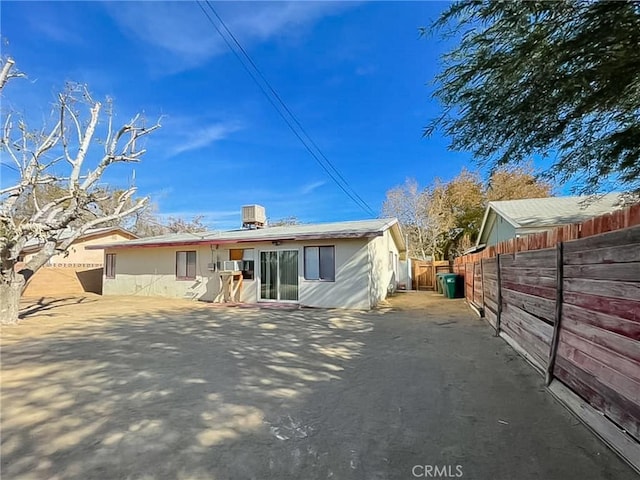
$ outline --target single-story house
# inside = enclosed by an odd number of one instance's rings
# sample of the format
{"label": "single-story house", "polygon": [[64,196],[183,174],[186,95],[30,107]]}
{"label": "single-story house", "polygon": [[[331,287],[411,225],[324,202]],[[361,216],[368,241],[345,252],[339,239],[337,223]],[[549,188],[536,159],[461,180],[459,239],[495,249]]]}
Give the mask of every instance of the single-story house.
{"label": "single-story house", "polygon": [[[104,254],[103,250],[87,249],[87,247],[108,242],[117,242],[139,238],[134,234],[120,227],[101,227],[87,230],[84,234],[73,242],[66,252],[53,255],[44,267],[29,278],[23,296],[47,296],[81,294],[86,292],[101,293],[102,285]],[[43,242],[36,238],[27,242],[20,255],[16,268],[20,270],[26,262],[42,248]],[[69,237],[71,231],[63,230],[58,237],[60,243]]]}
{"label": "single-story house", "polygon": [[117,243],[93,245],[91,249],[104,249],[105,261],[103,295],[140,295],[189,298],[206,301],[219,301],[224,277],[230,271],[242,272],[242,285],[239,301],[250,303],[261,302],[284,302],[313,307],[368,309],[377,305],[397,285],[399,260],[405,258],[406,246],[397,219],[381,219],[320,224],[293,225],[218,232],[172,234]]}
{"label": "single-story house", "polygon": [[612,193],[596,197],[581,196],[553,197],[489,202],[485,212],[479,235],[475,247],[470,251],[477,251],[487,246],[491,246],[506,240],[533,233],[549,230],[556,227],[583,222],[593,217],[605,214],[624,207],[624,202],[619,193]]}

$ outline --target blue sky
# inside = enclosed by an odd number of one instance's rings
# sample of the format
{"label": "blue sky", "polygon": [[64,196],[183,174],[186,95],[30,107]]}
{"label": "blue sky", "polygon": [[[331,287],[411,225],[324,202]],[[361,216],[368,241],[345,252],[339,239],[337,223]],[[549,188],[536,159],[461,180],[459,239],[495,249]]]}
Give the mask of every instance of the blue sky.
{"label": "blue sky", "polygon": [[[5,95],[36,124],[47,117],[55,93],[68,81],[86,82],[96,98],[112,96],[121,123],[140,110],[151,120],[163,115],[163,127],[147,140],[147,155],[134,169],[140,195],[150,195],[162,214],[185,216],[203,214],[209,227],[221,229],[239,227],[241,204],[264,204],[271,219],[294,216],[304,222],[339,221],[369,217],[333,183],[288,129],[194,2],[1,2],[3,55],[11,55],[30,80],[13,82]],[[437,177],[450,180],[464,166],[474,166],[468,154],[448,151],[446,137],[422,138],[422,129],[439,111],[439,105],[430,98],[430,83],[438,69],[438,57],[450,46],[435,38],[419,38],[418,27],[428,25],[447,4],[438,2],[376,2],[370,3],[308,2],[215,2],[216,9],[317,144],[355,190],[378,214],[387,190],[412,176],[425,185]],[[111,185],[127,186],[132,166],[118,166],[105,178]],[[12,174],[3,167],[4,179]]]}

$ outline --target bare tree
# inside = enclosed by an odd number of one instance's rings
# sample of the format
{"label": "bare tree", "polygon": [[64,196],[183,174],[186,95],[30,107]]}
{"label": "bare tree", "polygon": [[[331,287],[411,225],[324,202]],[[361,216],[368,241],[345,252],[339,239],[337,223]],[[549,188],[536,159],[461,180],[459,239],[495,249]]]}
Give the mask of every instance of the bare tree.
{"label": "bare tree", "polygon": [[[106,169],[114,164],[138,162],[145,152],[141,139],[161,126],[157,123],[148,127],[139,114],[118,129],[114,128],[110,101],[105,109],[101,103],[92,99],[86,87],[81,85],[68,85],[64,92],[59,94],[54,109],[55,126],[34,131],[29,129],[25,119],[9,113],[3,114],[0,148],[3,163],[7,163],[18,172],[17,179],[12,185],[0,187],[0,323],[17,323],[20,297],[26,285],[26,281],[56,253],[64,252],[81,235],[89,229],[123,218],[142,209],[148,200],[142,197],[131,202],[136,189],[132,187],[119,191],[109,210],[95,205],[105,205],[105,190],[99,183]],[[31,241],[37,241],[42,247],[22,268],[17,268],[18,259],[25,245]],[[0,93],[4,93],[4,87],[12,76],[13,61],[7,59],[3,66],[0,79]],[[44,201],[38,195],[44,185],[61,186],[57,195]],[[105,119],[105,136],[99,140],[97,132],[101,118]],[[26,204],[34,206],[29,215],[20,215],[19,210]],[[97,153],[99,143],[103,152]],[[93,218],[86,212],[94,212]],[[64,239],[59,235],[64,231]]]}
{"label": "bare tree", "polygon": [[487,184],[483,184],[480,174],[464,169],[447,183],[436,178],[430,186],[420,188],[414,179],[407,179],[404,185],[394,187],[387,191],[382,211],[384,215],[397,217],[410,240],[409,252],[412,257],[422,259],[432,258],[436,260],[447,259],[457,255],[474,244],[481,225],[487,201],[494,200],[506,200],[549,196],[552,190],[550,185],[539,180],[530,166],[511,169],[498,169],[491,176]]}
{"label": "bare tree", "polygon": [[170,216],[164,226],[168,234],[169,233],[193,233],[206,232],[209,228],[203,223],[204,215],[196,215],[190,220],[180,217]]}
{"label": "bare tree", "polygon": [[396,217],[409,237],[409,253],[413,258],[427,259],[432,253],[432,243],[431,234],[433,230],[433,224],[436,219],[429,214],[430,201],[428,191],[421,189],[415,179],[408,178],[403,185],[397,186],[387,191],[386,198],[382,207],[382,215],[390,217]]}
{"label": "bare tree", "polygon": [[267,224],[269,228],[272,227],[289,226],[298,225],[301,223],[296,216],[290,216],[272,220],[268,220]]}

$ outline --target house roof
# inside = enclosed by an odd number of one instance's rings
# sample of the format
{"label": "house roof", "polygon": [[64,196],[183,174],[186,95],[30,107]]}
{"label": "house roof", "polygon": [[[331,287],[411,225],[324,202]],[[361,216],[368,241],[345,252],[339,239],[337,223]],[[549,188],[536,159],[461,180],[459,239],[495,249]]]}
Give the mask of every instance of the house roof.
{"label": "house roof", "polygon": [[[82,234],[77,240],[82,240],[91,237],[114,233],[115,232],[119,232],[124,234],[133,238],[138,238],[135,234],[121,227],[105,227],[89,229]],[[43,239],[33,238],[26,242],[23,248],[23,251],[27,251],[39,249],[44,243]],[[63,241],[71,236],[73,232],[71,229],[65,229],[60,232],[58,236],[58,241]]]}
{"label": "house roof", "polygon": [[491,221],[495,215],[499,215],[517,229],[532,228],[552,228],[558,226],[584,222],[590,218],[608,213],[623,207],[624,202],[619,193],[612,193],[598,197],[581,196],[553,197],[489,202],[485,213],[477,243],[478,246],[486,242],[486,236],[491,225]]}
{"label": "house roof", "polygon": [[100,245],[86,246],[87,249],[154,247],[188,245],[210,245],[232,243],[295,240],[307,240],[349,238],[363,238],[381,236],[386,230],[391,228],[396,243],[403,252],[406,248],[403,237],[396,218],[383,218],[379,219],[330,223],[291,225],[265,228],[261,229],[204,232],[171,234]]}

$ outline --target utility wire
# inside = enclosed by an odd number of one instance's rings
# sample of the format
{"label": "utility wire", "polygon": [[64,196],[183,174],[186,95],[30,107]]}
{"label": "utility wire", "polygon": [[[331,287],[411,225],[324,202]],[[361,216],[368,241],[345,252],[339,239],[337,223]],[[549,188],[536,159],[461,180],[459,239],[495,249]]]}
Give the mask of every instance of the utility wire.
{"label": "utility wire", "polygon": [[[373,217],[377,216],[372,208],[355,191],[337,169],[323,153],[306,131],[277,92],[268,81],[243,47],[227,26],[211,4],[209,0],[204,0],[206,4],[238,48],[256,72],[252,71],[235,48],[203,6],[201,1],[197,2],[202,11],[231,51],[236,57],[253,80],[292,132],[303,145],[308,152],[340,189],[353,201],[368,214]],[[297,130],[292,123],[291,119],[298,126]],[[309,144],[315,148],[318,153],[313,150]],[[257,73],[263,83],[256,77]],[[288,113],[289,119],[284,112]]]}
{"label": "utility wire", "polygon": [[[307,139],[337,176],[348,186],[347,181],[332,163],[324,154],[320,148],[306,131],[297,118],[289,108],[258,67],[254,62],[251,57],[243,47],[211,4],[209,0],[204,0],[225,30],[255,70],[271,92],[282,106]],[[358,199],[361,202],[368,207],[365,201],[352,189],[353,193]]]}

